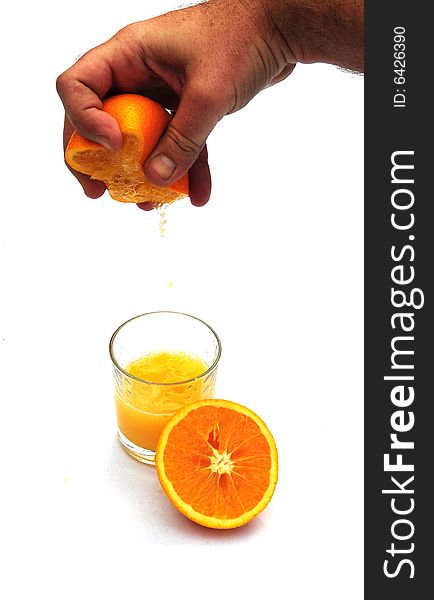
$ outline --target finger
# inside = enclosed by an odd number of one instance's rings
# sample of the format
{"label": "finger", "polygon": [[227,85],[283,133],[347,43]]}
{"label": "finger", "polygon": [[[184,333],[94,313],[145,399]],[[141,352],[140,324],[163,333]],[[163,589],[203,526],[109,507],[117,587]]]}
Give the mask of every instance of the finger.
{"label": "finger", "polygon": [[155,203],[151,202],[145,202],[141,203],[137,203],[137,206],[141,209],[145,211],[150,211],[157,207],[157,205]]}
{"label": "finger", "polygon": [[64,121],[63,136],[63,149],[65,153],[68,144],[72,135],[74,128],[65,113]]}
{"label": "finger", "polygon": [[[104,194],[106,187],[104,183],[98,180],[93,180],[88,176],[77,171],[72,168],[66,163],[68,168],[81,185],[85,194],[92,199],[96,199]],[[65,115],[63,134],[63,146],[65,152],[67,145],[74,130],[73,126]]]}
{"label": "finger", "polygon": [[209,200],[211,191],[211,176],[208,161],[208,154],[206,144],[199,155],[198,159],[192,166],[189,171],[189,194],[191,203],[195,206],[198,207],[204,206]]}
{"label": "finger", "polygon": [[71,172],[76,178],[81,185],[86,196],[93,199],[97,199],[103,195],[106,189],[104,182],[97,180],[93,180],[88,176],[84,174],[78,172],[68,166],[68,167]]}
{"label": "finger", "polygon": [[[199,155],[198,159],[192,166],[189,171],[189,195],[191,203],[195,206],[198,207],[204,206],[209,200],[211,191],[211,178],[208,160],[208,154],[206,144]],[[138,203],[138,207],[146,211],[150,211],[158,206],[152,202],[146,202],[144,203]]]}
{"label": "finger", "polygon": [[66,114],[73,127],[79,131],[83,136],[114,150],[119,150],[122,145],[122,136],[116,121],[112,116],[102,111],[102,98],[111,88],[113,81],[112,69],[102,47],[98,47],[84,55],[76,64],[59,76],[56,83],[58,93],[64,105]]}
{"label": "finger", "polygon": [[186,86],[182,95],[179,106],[175,115],[159,142],[144,165],[145,175],[153,184],[164,187],[178,180],[197,160],[209,134],[225,111],[221,111],[220,100],[209,95],[195,93],[193,87]]}

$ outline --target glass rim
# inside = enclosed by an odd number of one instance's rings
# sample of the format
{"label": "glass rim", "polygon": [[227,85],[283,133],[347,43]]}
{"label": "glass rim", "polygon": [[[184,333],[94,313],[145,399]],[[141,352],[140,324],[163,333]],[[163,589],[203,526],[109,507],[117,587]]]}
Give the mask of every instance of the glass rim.
{"label": "glass rim", "polygon": [[[215,330],[207,323],[203,320],[190,314],[177,311],[161,310],[159,311],[153,311],[142,313],[131,318],[124,322],[115,330],[110,339],[109,346],[109,353],[113,366],[124,375],[139,382],[147,385],[160,386],[177,386],[187,384],[202,379],[216,368],[220,359],[222,351],[222,347],[220,339]],[[177,382],[158,382],[148,381],[138,377],[130,373],[120,366],[114,355],[113,346],[115,338],[122,329],[131,322],[142,317],[157,314],[166,314],[177,315],[191,318],[205,325],[212,334],[217,342],[217,354],[211,366],[205,371],[195,377]]]}

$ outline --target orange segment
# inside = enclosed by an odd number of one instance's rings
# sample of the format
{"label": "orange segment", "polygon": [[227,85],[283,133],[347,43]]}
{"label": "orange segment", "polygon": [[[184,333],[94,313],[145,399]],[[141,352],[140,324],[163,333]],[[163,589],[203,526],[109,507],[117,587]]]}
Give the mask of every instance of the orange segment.
{"label": "orange segment", "polygon": [[234,528],[246,524],[263,510],[273,495],[278,475],[278,460],[275,442],[264,422],[254,412],[239,404],[223,400],[204,400],[187,405],[175,414],[165,427],[158,442],[156,453],[156,468],[161,485],[175,507],[188,518],[206,527],[221,529]]}
{"label": "orange segment", "polygon": [[115,152],[85,138],[76,131],[73,132],[65,153],[65,161],[75,170],[88,175],[93,179],[104,181],[111,197],[118,201],[136,203],[149,201],[159,205],[170,203],[188,195],[188,173],[168,188],[155,187],[146,180],[143,170],[143,164],[156,145],[171,119],[164,107],[149,99],[135,94],[123,94],[109,98],[103,102],[103,109],[117,120],[123,136],[123,145],[121,150]]}

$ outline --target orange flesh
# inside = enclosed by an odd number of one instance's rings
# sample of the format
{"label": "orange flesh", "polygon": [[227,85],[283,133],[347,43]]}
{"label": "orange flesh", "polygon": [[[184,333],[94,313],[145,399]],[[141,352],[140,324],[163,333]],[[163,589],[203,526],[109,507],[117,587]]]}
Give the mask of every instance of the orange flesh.
{"label": "orange flesh", "polygon": [[195,511],[205,516],[223,520],[236,519],[254,508],[264,496],[270,485],[271,460],[269,443],[254,420],[250,417],[225,408],[207,406],[198,411],[192,411],[172,429],[164,450],[165,477],[170,481],[176,494]]}
{"label": "orange flesh", "polygon": [[146,180],[142,166],[138,159],[142,152],[137,136],[133,134],[123,134],[123,148],[117,152],[101,147],[94,149],[82,150],[73,154],[73,165],[75,169],[105,183],[112,198],[118,201],[135,203],[151,201],[157,204],[168,204],[187,195],[182,191],[183,187],[179,182],[172,185],[172,189],[158,187],[151,184]]}

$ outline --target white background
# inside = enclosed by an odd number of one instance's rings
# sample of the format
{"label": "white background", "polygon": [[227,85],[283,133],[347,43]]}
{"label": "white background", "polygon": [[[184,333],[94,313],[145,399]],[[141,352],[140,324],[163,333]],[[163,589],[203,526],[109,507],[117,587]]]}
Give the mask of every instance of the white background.
{"label": "white background", "polygon": [[[362,599],[362,270],[363,80],[327,65],[299,66],[287,81],[260,94],[241,112],[222,120],[208,142],[214,186],[211,202],[199,210],[185,201],[169,209],[167,238],[159,238],[157,216],[111,200],[108,196],[90,201],[64,166],[61,148],[62,108],[55,92],[55,78],[82,52],[107,39],[122,26],[177,6],[173,1],[98,3],[75,0],[66,11],[62,3],[21,3],[11,7],[2,40],[2,186],[0,236],[1,483],[0,544],[4,546],[0,590],[4,599],[149,598],[274,598],[354,600]],[[153,469],[135,462],[122,451],[116,439],[108,345],[110,334],[121,322],[138,313],[166,308],[187,311],[208,321],[222,337],[223,353],[218,379],[218,396],[245,404],[261,415],[275,436],[280,456],[280,477],[275,495],[265,512],[243,529],[224,532],[203,529],[178,514],[161,491]]]}

